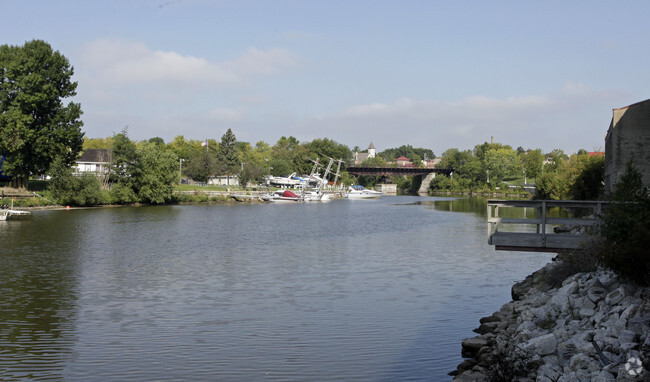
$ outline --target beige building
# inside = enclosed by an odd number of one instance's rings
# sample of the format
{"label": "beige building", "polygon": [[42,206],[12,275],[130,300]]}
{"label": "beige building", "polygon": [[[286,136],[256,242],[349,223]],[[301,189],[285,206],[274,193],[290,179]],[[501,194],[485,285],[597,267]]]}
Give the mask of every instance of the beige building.
{"label": "beige building", "polygon": [[632,161],[634,165],[643,175],[643,183],[650,188],[650,99],[621,108],[614,109],[612,119],[605,140],[605,192],[614,192],[614,187],[625,171],[627,162]]}
{"label": "beige building", "polygon": [[368,148],[366,153],[362,153],[356,152],[353,154],[354,158],[354,164],[356,165],[366,160],[366,159],[373,158],[376,156],[376,150],[372,142],[371,142]]}

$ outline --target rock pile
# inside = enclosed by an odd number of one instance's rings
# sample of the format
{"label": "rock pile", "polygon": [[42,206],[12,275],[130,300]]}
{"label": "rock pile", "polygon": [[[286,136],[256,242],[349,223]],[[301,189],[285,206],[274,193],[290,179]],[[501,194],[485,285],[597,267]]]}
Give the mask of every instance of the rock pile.
{"label": "rock pile", "polygon": [[505,380],[553,382],[574,381],[617,381],[650,380],[650,288],[639,288],[620,281],[613,273],[601,269],[588,273],[578,273],[564,280],[559,288],[548,288],[546,279],[558,262],[552,262],[512,288],[513,301],[507,303],[497,312],[480,320],[480,326],[475,330],[480,336],[464,340],[462,344],[462,354],[465,359],[452,374],[455,381],[478,381]]}

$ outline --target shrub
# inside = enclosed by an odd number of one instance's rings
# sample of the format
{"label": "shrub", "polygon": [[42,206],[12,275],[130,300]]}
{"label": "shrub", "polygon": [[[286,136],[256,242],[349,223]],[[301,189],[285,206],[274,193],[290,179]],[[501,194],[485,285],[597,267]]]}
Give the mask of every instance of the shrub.
{"label": "shrub", "polygon": [[72,174],[72,170],[61,160],[56,160],[53,164],[51,169],[52,179],[48,185],[48,189],[51,193],[53,198],[60,204],[65,205],[89,206],[103,203],[103,198],[98,179],[93,174],[87,174],[77,177]]}
{"label": "shrub", "polygon": [[602,217],[603,222],[601,231],[604,241],[604,245],[599,258],[603,264],[613,270],[621,276],[641,285],[650,285],[650,195],[647,188],[643,185],[641,173],[634,167],[632,163],[628,163],[626,170],[616,187],[616,191],[611,197],[610,206],[604,213]]}

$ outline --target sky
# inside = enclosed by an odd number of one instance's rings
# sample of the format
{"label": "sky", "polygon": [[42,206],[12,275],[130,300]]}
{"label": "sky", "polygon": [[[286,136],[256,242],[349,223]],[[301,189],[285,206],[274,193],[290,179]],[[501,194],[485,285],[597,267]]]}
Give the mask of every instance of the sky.
{"label": "sky", "polygon": [[403,145],[432,149],[437,156],[449,148],[470,149],[490,140],[523,149],[564,150],[567,155],[581,150],[604,151],[604,140],[614,109],[650,98],[650,1],[554,0],[534,1],[330,0],[1,0],[0,44],[18,45],[36,39],[45,41],[70,60],[78,87],[73,101],[81,103],[84,134],[90,138],[108,137],[125,129],[133,141],[159,137],[168,142],[180,134],[187,139],[218,139],[230,128],[240,141],[274,143],[283,136],[293,136],[303,143],[318,138],[328,138],[352,148],[366,149],[372,141],[378,152]]}

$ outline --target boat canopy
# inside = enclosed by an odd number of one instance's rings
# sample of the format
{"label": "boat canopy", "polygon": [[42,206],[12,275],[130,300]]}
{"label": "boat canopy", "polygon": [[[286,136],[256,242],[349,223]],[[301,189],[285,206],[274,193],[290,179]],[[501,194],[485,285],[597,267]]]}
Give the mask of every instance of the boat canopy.
{"label": "boat canopy", "polygon": [[282,196],[285,197],[298,197],[298,195],[297,195],[291,191],[290,190],[286,190],[284,191]]}

